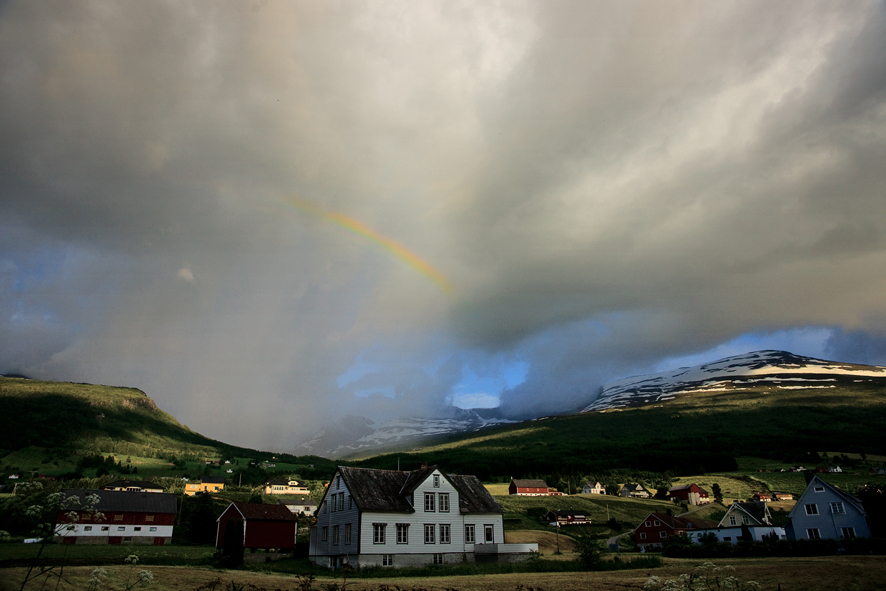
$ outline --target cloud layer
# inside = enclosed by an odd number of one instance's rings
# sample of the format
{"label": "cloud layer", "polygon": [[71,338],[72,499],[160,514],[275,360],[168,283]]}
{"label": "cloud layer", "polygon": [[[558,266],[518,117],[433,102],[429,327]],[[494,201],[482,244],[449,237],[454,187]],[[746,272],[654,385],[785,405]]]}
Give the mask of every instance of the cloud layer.
{"label": "cloud layer", "polygon": [[[370,3],[257,2],[236,3],[9,2],[0,11],[0,371],[140,387],[193,429],[232,443],[285,450],[342,415],[444,414],[466,372],[501,384],[502,408],[513,414],[553,412],[584,405],[603,381],[754,335],[824,330],[820,350],[886,363],[882,345],[886,328],[886,198],[886,11],[881,3],[662,2]],[[360,223],[389,245],[305,210],[301,202]],[[526,367],[525,381],[515,386],[506,376],[515,367]],[[392,242],[428,268],[392,254]],[[338,378],[356,366],[364,369],[342,387]],[[427,268],[456,287],[450,296]]]}

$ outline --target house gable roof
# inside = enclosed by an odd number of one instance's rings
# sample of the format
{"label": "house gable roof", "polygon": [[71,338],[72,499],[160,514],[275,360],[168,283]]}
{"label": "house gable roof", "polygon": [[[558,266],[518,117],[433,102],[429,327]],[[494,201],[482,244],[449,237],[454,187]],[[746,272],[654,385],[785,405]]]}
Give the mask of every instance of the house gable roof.
{"label": "house gable roof", "polygon": [[815,486],[824,486],[826,491],[830,492],[838,497],[843,501],[856,509],[862,515],[866,515],[861,500],[840,490],[840,489],[826,482],[817,476],[813,476],[806,488],[789,514],[789,518],[793,517],[795,512],[801,510],[804,505],[813,498]]}
{"label": "house gable roof", "polygon": [[118,480],[109,483],[103,486],[102,489],[125,488],[136,487],[145,489],[158,490],[162,490],[163,487],[153,482],[142,480],[138,481],[122,480]]}
{"label": "house gable roof", "polygon": [[543,480],[537,479],[511,479],[515,486],[522,488],[548,488],[547,484]]}
{"label": "house gable roof", "polygon": [[201,484],[225,484],[225,477],[221,476],[201,476]]}
{"label": "house gable roof", "polygon": [[[284,505],[276,504],[272,505],[268,504],[246,503],[233,502],[228,508],[233,507],[242,516],[244,520],[261,521],[298,521],[297,516],[293,513]],[[227,513],[227,508],[222,514]],[[221,520],[221,515],[217,520]]]}
{"label": "house gable roof", "polygon": [[768,508],[765,502],[757,501],[749,502],[734,502],[728,509],[726,513],[719,523],[719,527],[729,527],[726,523],[727,518],[730,514],[737,513],[742,513],[747,515],[756,522],[748,525],[771,525],[771,521]]}
{"label": "house gable roof", "polygon": [[156,493],[79,489],[63,489],[63,493],[69,497],[73,496],[78,498],[80,502],[80,507],[69,507],[69,511],[86,508],[86,497],[90,495],[97,495],[100,499],[99,503],[93,508],[104,513],[113,512],[166,513],[175,514],[177,509],[176,498],[174,494],[168,493]]}
{"label": "house gable roof", "polygon": [[459,492],[459,509],[461,513],[503,513],[502,509],[476,477],[472,476],[446,474],[435,466],[411,472],[345,467],[339,466],[336,471],[342,478],[356,505],[361,511],[404,512],[413,513],[414,509],[409,501],[410,494],[436,470]]}

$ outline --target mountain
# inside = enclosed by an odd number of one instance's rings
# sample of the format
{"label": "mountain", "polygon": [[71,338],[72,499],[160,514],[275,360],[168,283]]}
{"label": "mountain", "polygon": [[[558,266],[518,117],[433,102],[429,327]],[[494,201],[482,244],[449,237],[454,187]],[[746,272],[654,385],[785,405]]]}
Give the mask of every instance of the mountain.
{"label": "mountain", "polygon": [[396,449],[406,449],[458,434],[471,433],[488,427],[516,422],[497,417],[493,409],[476,409],[466,410],[456,408],[452,417],[438,418],[401,417],[378,424],[364,417],[349,416],[323,430],[314,436],[298,445],[292,453],[299,455],[317,455],[336,458],[366,456]]}
{"label": "mountain", "polygon": [[605,384],[598,398],[580,412],[600,411],[665,402],[679,397],[702,393],[736,391],[764,386],[775,392],[782,390],[834,389],[846,381],[886,384],[886,367],[841,363],[800,356],[784,351],[765,350],[726,358],[711,363],[654,374],[624,378]]}

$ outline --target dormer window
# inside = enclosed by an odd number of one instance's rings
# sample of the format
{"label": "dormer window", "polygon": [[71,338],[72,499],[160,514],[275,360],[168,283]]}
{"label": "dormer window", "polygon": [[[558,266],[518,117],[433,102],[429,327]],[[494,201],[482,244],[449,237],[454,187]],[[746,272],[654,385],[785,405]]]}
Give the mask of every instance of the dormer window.
{"label": "dormer window", "polygon": [[438,474],[434,474],[433,477],[433,487],[435,488],[439,488],[440,486],[440,475]]}

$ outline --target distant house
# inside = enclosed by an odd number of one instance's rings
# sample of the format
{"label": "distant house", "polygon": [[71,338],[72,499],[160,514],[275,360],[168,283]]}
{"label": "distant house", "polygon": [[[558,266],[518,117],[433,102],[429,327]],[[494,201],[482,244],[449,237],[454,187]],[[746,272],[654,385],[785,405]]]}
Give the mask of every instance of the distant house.
{"label": "distant house", "polygon": [[586,525],[591,524],[591,520],[587,513],[582,511],[566,510],[551,510],[543,517],[548,524],[554,526],[577,525]]}
{"label": "distant house", "polygon": [[559,496],[564,494],[559,492],[554,488],[549,488],[544,480],[528,479],[512,479],[509,488],[509,495],[532,496]]}
{"label": "distant house", "polygon": [[592,484],[590,482],[586,482],[582,490],[582,494],[601,494],[601,495],[606,493],[605,488],[601,482],[597,481]]}
{"label": "distant house", "polygon": [[318,506],[317,502],[303,495],[301,496],[286,498],[280,498],[276,503],[285,506],[293,513],[302,513],[308,516],[314,515]]}
{"label": "distant house", "polygon": [[871,537],[866,518],[866,513],[860,500],[844,492],[815,475],[810,475],[810,479],[806,488],[789,514],[790,521],[786,528],[788,539],[834,539],[864,537]]}
{"label": "distant house", "polygon": [[690,505],[699,505],[706,504],[711,502],[708,492],[700,487],[696,483],[688,484],[675,486],[670,489],[667,496],[671,500],[676,500],[685,502]]}
{"label": "distant house", "polygon": [[767,539],[786,539],[786,532],[784,528],[772,526],[770,510],[765,502],[758,501],[752,502],[736,502],[732,504],[716,527],[703,530],[698,530],[686,533],[693,543],[699,543],[703,536],[713,535],[718,542],[737,544],[740,540],[755,541],[761,541]]}
{"label": "distant house", "polygon": [[104,490],[120,491],[129,492],[139,492],[162,493],[164,488],[150,481],[140,481],[118,480],[109,483],[101,488]]}
{"label": "distant house", "polygon": [[829,472],[832,473],[842,473],[843,471],[840,466],[833,466],[829,468]]}
{"label": "distant house", "polygon": [[185,494],[189,496],[193,496],[200,492],[218,492],[224,489],[225,481],[224,477],[220,476],[202,476],[199,483],[192,483],[188,482],[185,486]]}
{"label": "distant house", "polygon": [[769,493],[762,493],[757,493],[752,497],[754,501],[765,502],[772,502],[772,497]]}
{"label": "distant house", "polygon": [[682,517],[676,517],[663,513],[650,513],[633,531],[636,543],[641,548],[651,549],[660,548],[667,539],[676,535],[687,534],[692,531],[708,529],[714,523],[686,516]]}
{"label": "distant house", "polygon": [[245,549],[269,549],[288,550],[295,547],[298,517],[283,505],[257,504],[232,502],[217,519],[217,526],[216,547],[221,548],[224,541],[226,530],[232,527],[241,528]]}
{"label": "distant house", "polygon": [[311,528],[309,558],[315,564],[337,569],[345,564],[355,568],[367,566],[395,567],[472,562],[502,562],[528,559],[538,544],[504,544],[503,509],[475,476],[447,474],[436,466],[427,466],[411,472],[347,467],[340,466],[336,470],[316,513],[317,523]]}
{"label": "distant house", "polygon": [[[55,540],[68,544],[102,544],[115,545],[126,544],[149,545],[163,545],[171,541],[177,510],[175,494],[100,490],[64,489],[63,493],[68,497],[74,496],[80,500],[79,508],[64,508],[56,515]],[[94,508],[98,513],[91,513],[84,510],[87,506],[86,498],[90,495],[97,495],[100,500]],[[76,522],[70,519],[71,510],[77,514]]]}
{"label": "distant house", "polygon": [[277,478],[269,480],[265,483],[264,494],[307,494],[310,492],[307,486],[297,480],[286,478]]}
{"label": "distant house", "polygon": [[792,500],[793,498],[793,494],[789,493],[775,492],[773,494],[775,500],[777,501],[781,501]]}
{"label": "distant house", "polygon": [[621,497],[640,498],[652,498],[653,494],[641,484],[634,483],[630,483],[625,485],[620,489],[619,494]]}

